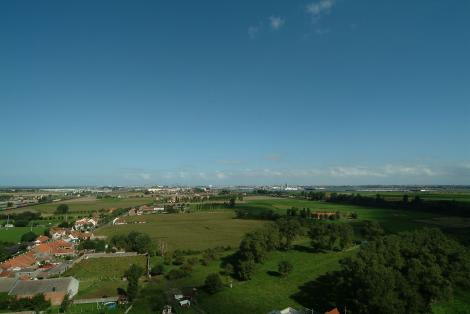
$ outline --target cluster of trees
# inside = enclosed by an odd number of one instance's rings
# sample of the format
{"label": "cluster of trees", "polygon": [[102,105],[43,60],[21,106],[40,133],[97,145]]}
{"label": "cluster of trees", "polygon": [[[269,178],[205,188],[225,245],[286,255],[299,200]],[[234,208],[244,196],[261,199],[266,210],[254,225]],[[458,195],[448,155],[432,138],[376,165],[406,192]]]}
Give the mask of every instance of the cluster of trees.
{"label": "cluster of trees", "polygon": [[106,249],[106,242],[103,240],[92,240],[86,239],[88,240],[81,241],[78,247],[79,250],[93,250],[96,252],[104,252]]}
{"label": "cluster of trees", "polygon": [[31,221],[36,220],[40,220],[41,218],[41,214],[28,211],[24,212],[23,212],[15,214],[7,214],[9,215],[4,214],[0,215],[0,219],[3,220],[8,220],[13,221],[14,226],[17,227],[23,227],[28,226]]}
{"label": "cluster of trees", "polygon": [[236,208],[235,211],[237,218],[242,219],[252,219],[271,220],[275,220],[281,217],[280,216],[280,215],[273,210],[272,209],[264,208],[257,207],[251,208],[245,204],[244,208]]}
{"label": "cluster of trees", "polygon": [[254,273],[256,264],[264,262],[269,251],[281,249],[288,249],[292,246],[292,241],[302,232],[302,228],[298,220],[292,219],[282,218],[271,224],[267,225],[262,228],[250,233],[247,233],[242,240],[238,250],[233,257],[233,265],[227,268],[231,269],[233,267],[234,275],[241,280],[249,280]]}
{"label": "cluster of trees", "polygon": [[361,231],[362,236],[367,240],[374,240],[384,235],[385,233],[383,229],[379,223],[375,221],[366,220],[363,224]]}
{"label": "cluster of trees", "polygon": [[347,258],[341,261],[341,270],[319,277],[312,285],[307,294],[319,304],[313,305],[319,308],[331,305],[345,307],[352,313],[376,313],[380,314],[397,313],[430,313],[432,303],[439,300],[447,299],[452,296],[452,291],[458,288],[470,288],[470,255],[468,249],[447,237],[439,229],[422,229],[416,231],[403,233],[378,238],[361,247],[359,253],[353,257]]}
{"label": "cluster of trees", "polygon": [[348,224],[336,223],[329,223],[317,222],[319,223],[312,224],[308,233],[311,241],[311,245],[315,250],[320,251],[332,251],[330,250],[338,251],[342,250],[352,245],[353,235],[353,231],[352,227]]}
{"label": "cluster of trees", "polygon": [[352,204],[357,205],[375,207],[397,209],[405,209],[417,211],[440,213],[448,215],[463,216],[470,217],[470,202],[458,202],[454,200],[423,200],[419,195],[415,195],[411,200],[407,194],[403,195],[402,200],[388,200],[379,194],[375,196],[363,196],[359,194],[343,194],[331,193],[330,197],[325,200],[329,202]]}
{"label": "cluster of trees", "polygon": [[123,249],[127,251],[132,251],[137,252],[142,254],[150,252],[152,249],[152,240],[147,234],[133,231],[126,235],[114,235],[111,239],[111,244],[119,249]]}
{"label": "cluster of trees", "polygon": [[61,204],[57,206],[55,213],[58,214],[63,215],[68,213],[69,211],[69,206],[66,204]]}
{"label": "cluster of trees", "polygon": [[22,251],[25,251],[27,248],[27,244],[23,243],[19,245],[18,244],[0,241],[0,262],[5,260]]}
{"label": "cluster of trees", "polygon": [[306,199],[311,200],[317,201],[321,201],[326,199],[326,193],[324,192],[316,192],[312,191],[308,192],[304,191],[300,191],[300,196]]}
{"label": "cluster of trees", "polygon": [[46,300],[43,294],[37,294],[31,298],[24,298],[16,299],[16,297],[8,295],[8,293],[0,293],[0,309],[4,310],[17,311],[29,311],[27,310],[39,312],[48,309],[51,305],[50,301]]}

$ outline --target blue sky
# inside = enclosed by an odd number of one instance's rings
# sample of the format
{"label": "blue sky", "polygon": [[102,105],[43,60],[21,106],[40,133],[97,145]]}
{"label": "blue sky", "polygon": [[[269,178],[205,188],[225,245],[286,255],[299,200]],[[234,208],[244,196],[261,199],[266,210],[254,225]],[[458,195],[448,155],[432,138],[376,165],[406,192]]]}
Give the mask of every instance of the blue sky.
{"label": "blue sky", "polygon": [[314,0],[296,1],[0,1],[0,94],[1,124],[0,185],[147,184],[338,184],[470,184],[470,2],[465,0],[435,1]]}

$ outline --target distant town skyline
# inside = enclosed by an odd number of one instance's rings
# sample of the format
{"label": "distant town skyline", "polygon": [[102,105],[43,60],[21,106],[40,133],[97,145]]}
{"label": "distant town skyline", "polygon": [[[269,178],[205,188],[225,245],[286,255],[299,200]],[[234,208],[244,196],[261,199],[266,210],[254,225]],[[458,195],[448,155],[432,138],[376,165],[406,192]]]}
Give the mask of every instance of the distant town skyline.
{"label": "distant town skyline", "polygon": [[1,123],[0,186],[127,185],[171,184],[203,185],[270,184],[331,185],[396,184],[470,184],[470,2],[464,0],[446,1],[404,1],[378,2],[373,0],[235,1],[162,2],[158,1],[30,1],[0,1],[0,93]]}

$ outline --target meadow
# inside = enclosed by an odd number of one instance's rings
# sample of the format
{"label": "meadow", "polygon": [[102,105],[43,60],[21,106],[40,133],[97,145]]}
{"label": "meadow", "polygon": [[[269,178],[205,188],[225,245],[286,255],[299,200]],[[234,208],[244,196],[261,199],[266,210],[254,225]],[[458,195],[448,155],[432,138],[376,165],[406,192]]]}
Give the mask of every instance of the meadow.
{"label": "meadow", "polygon": [[437,215],[423,212],[414,212],[410,211],[356,206],[345,204],[330,203],[321,201],[316,201],[292,199],[280,198],[273,198],[271,199],[252,200],[237,205],[238,208],[244,208],[256,211],[260,209],[271,209],[282,215],[286,214],[287,209],[294,207],[299,209],[308,208],[312,211],[318,211],[339,212],[343,214],[348,214],[354,212],[358,214],[358,219],[350,222],[359,222],[365,220],[374,220],[379,222],[387,232],[392,233],[403,231],[425,226],[427,224],[423,221],[437,217]]}
{"label": "meadow", "polygon": [[[180,249],[185,250],[202,250],[219,246],[229,246],[236,247],[244,234],[255,229],[265,222],[264,221],[235,219],[234,213],[230,211],[222,210],[214,212],[200,212],[184,214],[159,214],[136,216],[128,216],[124,219],[130,223],[126,225],[105,226],[97,230],[95,234],[111,237],[117,234],[126,234],[132,231],[139,231],[147,234],[154,240],[164,240],[167,244],[170,250]],[[134,223],[143,220],[145,224]]]}
{"label": "meadow", "polygon": [[[289,306],[299,309],[306,305],[298,296],[301,287],[324,273],[339,268],[339,260],[347,256],[355,254],[355,248],[346,252],[313,253],[308,250],[308,239],[299,238],[293,250],[271,252],[265,263],[258,266],[252,280],[245,282],[233,281],[233,287],[229,288],[230,277],[222,276],[226,287],[220,292],[210,296],[201,289],[192,307],[181,311],[187,313],[239,313],[243,312],[266,313],[275,309],[279,310]],[[243,234],[259,227],[266,221],[236,219],[232,211],[222,208],[217,210],[203,211],[187,214],[165,214],[124,217],[130,224],[117,226],[106,226],[97,230],[97,234],[111,236],[115,234],[125,234],[131,231],[147,232],[154,240],[163,239],[167,242],[170,250],[183,249],[201,250],[218,246],[230,246],[236,249]],[[343,219],[342,222],[350,223],[357,228],[364,220],[377,220],[389,234],[424,227],[440,227],[460,234],[470,229],[467,221],[454,217],[444,217],[433,214],[400,210],[373,208],[313,201],[281,198],[249,198],[242,202],[237,203],[236,207],[254,210],[270,209],[284,215],[290,207],[309,208],[313,211],[338,211],[345,214],[353,212],[358,214],[358,220]],[[107,260],[85,261],[92,264],[77,265],[69,271],[70,276],[74,274],[84,282],[80,289],[79,297],[100,296],[127,285],[119,278],[136,257],[132,257],[120,266],[108,266]],[[167,291],[175,288],[202,287],[208,274],[221,272],[220,260],[215,260],[205,266],[199,263],[193,266],[193,271],[189,277],[169,281],[163,276],[157,276],[151,279]],[[470,300],[468,292],[456,291],[454,299],[437,303],[433,306],[433,314],[454,313],[470,313]],[[277,275],[277,264],[284,260],[290,261],[295,268],[285,279]],[[130,313],[145,313],[145,305],[137,305]],[[163,263],[161,257],[152,257],[152,265]],[[220,257],[233,253],[233,251],[219,253]],[[165,272],[179,266],[165,266]],[[145,224],[132,223],[145,220]],[[192,255],[198,259],[201,255]],[[94,276],[101,279],[93,280]]]}
{"label": "meadow", "polygon": [[127,283],[121,279],[127,269],[133,264],[136,264],[142,267],[146,267],[146,256],[132,256],[130,257],[114,257],[92,258],[83,260],[68,270],[63,276],[72,276],[80,280],[79,292],[76,298],[93,298],[105,296],[117,296],[117,288],[125,288]]}
{"label": "meadow", "polygon": [[17,213],[26,211],[39,212],[44,215],[53,214],[58,206],[61,204],[68,204],[70,213],[82,213],[98,211],[102,209],[121,208],[144,205],[153,202],[153,199],[149,197],[121,198],[109,198],[97,199],[94,197],[85,197],[83,198],[75,199],[64,201],[41,204],[10,210],[3,212]]}

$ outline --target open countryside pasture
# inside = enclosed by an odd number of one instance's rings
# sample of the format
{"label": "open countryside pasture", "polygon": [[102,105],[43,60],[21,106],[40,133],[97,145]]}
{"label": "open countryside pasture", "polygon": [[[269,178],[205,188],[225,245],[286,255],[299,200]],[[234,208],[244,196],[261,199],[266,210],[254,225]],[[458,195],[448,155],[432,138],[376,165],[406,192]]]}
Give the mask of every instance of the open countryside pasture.
{"label": "open countryside pasture", "polygon": [[237,205],[238,208],[246,208],[254,211],[259,210],[273,210],[278,213],[284,215],[289,208],[293,207],[297,207],[298,209],[309,208],[313,211],[320,211],[339,212],[345,214],[353,212],[358,213],[358,221],[365,220],[376,220],[382,225],[387,232],[399,232],[425,226],[424,220],[431,219],[439,216],[434,214],[419,212],[414,212],[403,210],[398,210],[366,207],[343,204],[331,203],[320,201],[300,200],[296,199],[276,198],[277,199],[259,200],[248,201]]}
{"label": "open countryside pasture", "polygon": [[89,212],[97,211],[101,209],[122,208],[144,205],[153,201],[153,199],[148,197],[142,198],[107,198],[99,199],[86,197],[86,199],[76,199],[59,202],[55,202],[30,206],[7,211],[13,213],[28,211],[39,212],[42,214],[53,214],[59,204],[68,204],[70,213],[86,211]]}
{"label": "open countryside pasture", "polygon": [[[235,215],[229,211],[218,211],[216,212],[202,212],[186,214],[166,214],[152,215],[132,216],[124,217],[129,223],[125,225],[106,226],[97,230],[96,234],[111,237],[116,234],[127,234],[132,231],[137,231],[146,233],[155,241],[160,239],[166,242],[170,250],[180,249],[189,250],[201,250],[218,246],[229,246],[236,247],[244,234],[255,229],[265,222],[262,221],[235,219]],[[132,223],[142,221],[146,224]]]}
{"label": "open countryside pasture", "polygon": [[121,279],[127,269],[133,264],[136,264],[144,268],[146,264],[146,256],[131,256],[129,257],[112,257],[92,258],[86,259],[80,262],[67,271],[63,276],[72,276],[80,280],[80,284],[78,298],[90,298],[101,297],[105,295],[109,296],[113,296],[117,295],[117,288],[125,288],[126,282]]}
{"label": "open countryside pasture", "polygon": [[[208,313],[224,313],[228,314],[247,313],[267,313],[273,310],[279,310],[289,306],[300,309],[305,305],[298,302],[295,295],[299,292],[299,287],[313,280],[317,277],[329,271],[335,270],[339,268],[339,260],[349,255],[354,254],[354,250],[346,252],[322,253],[313,253],[302,251],[290,250],[292,251],[281,251],[273,252],[264,264],[258,265],[255,275],[250,281],[234,283],[233,288],[226,288],[221,292],[205,298],[201,298],[199,302],[200,306]],[[287,277],[283,278],[278,275],[277,270],[278,263],[285,260],[291,262],[293,266],[293,271]]]}

